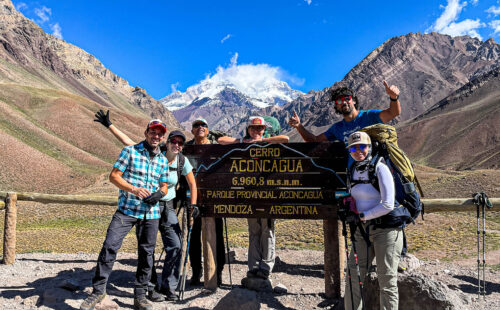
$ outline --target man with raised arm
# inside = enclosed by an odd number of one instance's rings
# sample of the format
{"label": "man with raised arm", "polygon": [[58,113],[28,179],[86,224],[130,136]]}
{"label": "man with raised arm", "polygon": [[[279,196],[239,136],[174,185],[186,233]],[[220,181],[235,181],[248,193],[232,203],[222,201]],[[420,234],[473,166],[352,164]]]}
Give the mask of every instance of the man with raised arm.
{"label": "man with raised arm", "polygon": [[365,127],[379,123],[386,123],[392,120],[401,113],[401,108],[399,100],[399,96],[400,92],[397,86],[393,85],[389,86],[386,81],[383,81],[385,89],[390,101],[390,107],[384,110],[375,109],[369,110],[359,110],[359,101],[353,90],[346,87],[337,88],[331,92],[331,99],[334,104],[335,112],[343,116],[343,120],[333,124],[327,131],[319,135],[315,135],[307,130],[301,123],[299,117],[295,111],[293,115],[289,120],[289,125],[295,128],[306,142],[322,142],[340,140],[346,143],[350,134],[359,130]]}
{"label": "man with raised arm", "polygon": [[146,295],[153,265],[153,257],[160,216],[159,201],[167,192],[167,183],[168,163],[167,159],[160,151],[158,146],[164,138],[167,129],[165,124],[160,120],[155,119],[149,122],[144,133],[146,139],[138,144],[125,147],[114,165],[109,177],[110,182],[119,188],[118,208],[113,217],[107,231],[106,238],[98,258],[95,275],[92,280],[93,292],[81,305],[80,310],[92,310],[106,295],[106,285],[118,252],[126,235],[135,225],[138,239],[138,261],[134,293],[134,309],[149,310],[153,307],[146,299]]}

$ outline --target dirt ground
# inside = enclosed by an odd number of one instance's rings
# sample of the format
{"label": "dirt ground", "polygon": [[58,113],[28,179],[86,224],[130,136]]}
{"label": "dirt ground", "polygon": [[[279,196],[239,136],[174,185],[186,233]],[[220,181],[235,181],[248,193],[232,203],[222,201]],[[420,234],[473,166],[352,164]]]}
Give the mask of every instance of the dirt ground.
{"label": "dirt ground", "polygon": [[[14,265],[0,265],[0,309],[78,309],[81,302],[90,292],[90,281],[95,268],[96,254],[64,254],[33,253],[18,255]],[[281,250],[276,253],[279,258],[271,276],[273,287],[281,283],[288,289],[288,293],[279,295],[274,293],[258,293],[258,300],[261,304],[261,309],[334,309],[336,301],[326,300],[324,294],[323,251]],[[486,277],[486,299],[477,301],[477,283],[475,258],[450,263],[435,261],[426,262],[419,268],[419,272],[445,284],[451,289],[465,294],[468,301],[467,309],[500,309],[500,271],[487,268]],[[117,303],[120,309],[132,309],[134,274],[136,259],[136,254],[120,253],[108,285],[108,294],[111,300]],[[223,296],[231,291],[227,264],[223,274],[223,287],[213,294],[206,294],[202,286],[192,287],[187,284],[184,301],[176,303],[166,302],[154,303],[154,309],[212,309]],[[231,276],[234,287],[241,287],[241,280],[246,274],[246,248],[236,248],[236,261],[231,264]],[[500,251],[487,254],[488,265],[500,265]],[[73,288],[64,290],[64,286]]]}

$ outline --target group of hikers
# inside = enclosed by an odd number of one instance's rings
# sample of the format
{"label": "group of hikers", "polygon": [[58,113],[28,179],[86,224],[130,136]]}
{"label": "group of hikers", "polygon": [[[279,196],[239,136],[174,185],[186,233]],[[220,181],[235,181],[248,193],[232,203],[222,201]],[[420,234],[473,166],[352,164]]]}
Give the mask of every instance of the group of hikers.
{"label": "group of hikers", "polygon": [[[176,189],[183,175],[187,182],[190,194],[187,198],[188,222],[191,228],[189,255],[192,271],[191,286],[199,285],[202,273],[201,258],[201,220],[197,203],[197,188],[192,165],[187,157],[182,155],[184,145],[251,143],[287,143],[290,138],[276,132],[269,134],[270,124],[261,116],[249,117],[244,137],[238,138],[223,136],[216,138],[210,132],[206,119],[199,118],[192,122],[191,134],[195,137],[189,142],[181,131],[175,130],[167,135],[167,125],[157,118],[147,124],[143,141],[136,143],[111,123],[109,114],[102,111],[97,112],[95,121],[107,127],[114,136],[125,145],[111,171],[109,179],[119,190],[118,208],[113,216],[97,261],[97,266],[92,280],[93,292],[82,302],[80,310],[92,310],[106,295],[106,285],[124,237],[135,225],[138,248],[138,256],[134,296],[134,309],[152,309],[151,301],[179,301],[179,291],[182,250],[182,232],[176,212]],[[374,227],[378,220],[393,211],[396,205],[393,176],[383,161],[376,162],[375,174],[368,171],[372,157],[372,144],[369,135],[359,130],[370,125],[389,122],[400,114],[399,90],[395,85],[390,86],[384,81],[384,86],[390,102],[388,109],[360,110],[358,98],[352,89],[342,87],[332,90],[329,95],[336,112],[344,118],[335,123],[325,132],[315,136],[303,126],[295,111],[287,123],[297,130],[305,142],[344,141],[349,153],[349,190],[352,197],[349,202],[357,218],[357,224],[360,228],[353,239],[357,246],[357,253],[351,252],[348,259],[348,275],[360,272],[361,282],[375,257],[380,289],[380,305],[382,309],[398,309],[397,269],[403,245],[402,227]],[[248,218],[249,241],[247,277],[266,280],[270,277],[275,261],[275,220],[264,218]],[[217,286],[221,286],[225,257],[222,218],[215,218]],[[345,309],[363,309],[362,288],[352,284],[350,275],[346,282]],[[162,239],[165,255],[162,273],[158,276],[154,267],[154,252],[158,230]],[[368,178],[376,178],[376,185]]]}

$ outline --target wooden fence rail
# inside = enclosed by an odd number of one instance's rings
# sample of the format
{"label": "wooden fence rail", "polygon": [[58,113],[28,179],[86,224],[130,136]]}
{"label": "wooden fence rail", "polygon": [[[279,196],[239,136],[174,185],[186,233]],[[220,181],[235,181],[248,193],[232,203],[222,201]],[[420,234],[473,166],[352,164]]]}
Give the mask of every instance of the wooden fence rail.
{"label": "wooden fence rail", "polygon": [[[16,227],[17,210],[16,201],[27,201],[43,203],[92,205],[100,205],[117,206],[118,200],[116,196],[110,196],[90,194],[84,195],[64,195],[18,192],[0,192],[0,210],[5,209],[5,216],[3,248],[3,264],[11,264],[15,263]],[[342,240],[332,240],[338,238],[325,238],[325,292],[328,298],[340,297],[340,290],[339,281],[342,276],[343,264],[343,256],[336,259],[335,253],[339,254],[343,254],[339,247],[343,245]],[[446,199],[423,199],[425,213],[447,212],[475,211],[476,207],[471,198],[448,198]],[[211,274],[215,274],[215,255],[215,249],[210,248],[206,248],[211,242],[203,241],[204,249],[205,261],[209,264],[205,264],[206,272]],[[213,224],[213,218],[204,218],[204,231],[214,231]],[[338,225],[332,225],[337,223],[330,220],[324,220],[324,227],[325,231],[330,230],[334,227],[338,229]],[[211,289],[216,288],[216,278],[205,280],[206,288]],[[500,198],[490,198],[491,203],[494,205],[500,204]],[[332,261],[327,263],[327,258]],[[212,266],[214,270],[209,270]],[[333,278],[328,281],[329,277]],[[340,234],[334,234],[340,236]]]}
{"label": "wooden fence rail", "polygon": [[[70,204],[93,205],[102,205],[117,206],[117,196],[111,196],[90,194],[84,195],[65,195],[49,194],[35,193],[17,192],[17,201],[29,201],[43,203]],[[425,206],[425,213],[444,212],[449,212],[453,211],[457,212],[464,211],[470,211],[477,210],[471,198],[445,198],[443,199],[421,199]],[[8,192],[0,192],[0,210],[5,208],[5,202]],[[491,203],[494,205],[500,204],[500,198],[490,198]]]}

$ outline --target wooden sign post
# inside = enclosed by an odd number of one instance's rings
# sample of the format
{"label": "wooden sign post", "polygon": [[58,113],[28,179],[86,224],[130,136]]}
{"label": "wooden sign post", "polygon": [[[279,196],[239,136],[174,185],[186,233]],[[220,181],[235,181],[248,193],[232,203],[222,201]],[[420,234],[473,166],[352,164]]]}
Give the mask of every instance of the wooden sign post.
{"label": "wooden sign post", "polygon": [[343,142],[326,143],[256,144],[210,145],[185,146],[184,152],[194,166],[198,189],[198,204],[202,206],[201,211],[204,218],[203,231],[204,236],[205,288],[216,289],[215,260],[215,234],[212,217],[299,219],[324,219],[325,257],[325,291],[328,298],[340,297],[340,284],[343,268],[344,243],[339,241],[339,227],[337,217],[337,196],[345,194],[347,155]]}

